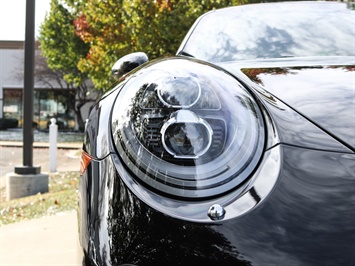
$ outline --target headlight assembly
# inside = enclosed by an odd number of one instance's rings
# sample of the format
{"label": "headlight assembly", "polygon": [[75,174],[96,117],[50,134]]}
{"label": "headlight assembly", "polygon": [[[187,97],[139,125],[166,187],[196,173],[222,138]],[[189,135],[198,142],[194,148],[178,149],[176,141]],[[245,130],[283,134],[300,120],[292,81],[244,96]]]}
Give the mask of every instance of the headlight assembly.
{"label": "headlight assembly", "polygon": [[226,73],[208,65],[184,59],[172,59],[154,63],[135,72],[119,93],[112,111],[112,133],[117,152],[126,169],[130,172],[132,177],[152,191],[170,197],[188,200],[194,200],[217,197],[234,189],[246,181],[253,172],[261,157],[264,146],[265,136],[264,124],[260,110],[254,99],[244,87],[235,79]]}

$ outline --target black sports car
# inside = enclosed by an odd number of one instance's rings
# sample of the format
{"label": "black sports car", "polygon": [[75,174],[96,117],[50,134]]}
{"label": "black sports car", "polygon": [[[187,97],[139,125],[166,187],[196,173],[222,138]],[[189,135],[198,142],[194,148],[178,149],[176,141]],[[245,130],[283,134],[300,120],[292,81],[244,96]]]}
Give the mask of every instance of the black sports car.
{"label": "black sports car", "polygon": [[342,265],[355,265],[355,17],[354,4],[334,2],[289,2],[238,6],[209,12],[198,19],[185,38],[175,57],[148,62],[144,53],[136,53],[122,58],[114,66],[113,73],[122,79],[94,106],[87,123],[83,148],[80,188],[79,229],[84,265]]}

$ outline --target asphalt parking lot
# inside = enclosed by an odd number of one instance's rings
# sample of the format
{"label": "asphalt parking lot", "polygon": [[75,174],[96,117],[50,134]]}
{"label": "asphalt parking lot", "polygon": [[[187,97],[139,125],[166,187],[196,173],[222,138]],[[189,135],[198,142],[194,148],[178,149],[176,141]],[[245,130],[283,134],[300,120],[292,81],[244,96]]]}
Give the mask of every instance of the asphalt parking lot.
{"label": "asphalt parking lot", "polygon": [[[22,146],[15,146],[20,143],[14,142],[0,142],[0,187],[3,187],[5,184],[5,178],[6,174],[13,172],[15,166],[23,165],[23,150]],[[67,147],[62,146],[57,149],[56,164],[56,169],[58,172],[69,171],[79,171],[80,167],[80,163],[79,159],[80,155],[80,143],[72,143],[69,145],[68,143]],[[33,166],[41,166],[41,172],[45,173],[49,172],[50,159],[49,158],[49,149],[43,145],[37,144],[33,149]]]}

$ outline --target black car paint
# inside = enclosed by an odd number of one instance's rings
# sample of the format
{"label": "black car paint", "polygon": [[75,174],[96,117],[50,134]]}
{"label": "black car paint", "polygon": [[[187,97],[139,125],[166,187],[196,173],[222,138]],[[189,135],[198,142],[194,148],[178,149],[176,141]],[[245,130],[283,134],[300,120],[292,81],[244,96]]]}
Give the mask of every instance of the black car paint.
{"label": "black car paint", "polygon": [[[319,73],[318,77],[312,76],[306,81],[312,84],[313,91],[325,86],[321,81],[330,71],[339,71],[347,77],[354,77],[352,59],[328,60],[320,57],[315,69],[305,58],[275,60],[269,65],[264,62],[255,62],[251,64],[220,64],[222,72],[227,70],[251,91],[262,109],[267,129],[267,141],[264,158],[272,154],[274,164],[269,173],[260,175],[247,186],[246,193],[237,197],[238,204],[226,206],[228,216],[224,220],[216,221],[208,220],[206,211],[206,221],[190,221],[169,214],[169,209],[158,211],[153,202],[146,202],[148,198],[164,201],[163,197],[156,195],[135,181],[122,163],[112,143],[110,120],[112,107],[125,81],[118,85],[98,102],[90,115],[83,147],[94,159],[81,177],[79,225],[82,247],[84,251],[84,265],[119,265],[123,264],[146,265],[355,265],[355,156],[351,130],[354,123],[342,119],[341,113],[352,116],[352,104],[347,109],[340,103],[331,107],[316,101],[317,95],[312,96],[312,104],[325,116],[333,117],[339,114],[339,123],[350,124],[350,131],[334,129],[325,120],[317,119],[311,111],[303,108],[311,96],[304,93],[296,95],[286,93],[284,83],[278,83],[277,77],[289,78],[292,83],[298,75],[316,69]],[[351,79],[344,79],[328,88],[331,93],[321,94],[324,102],[333,102],[335,95],[342,95],[344,87],[348,89],[351,101],[353,85]],[[189,202],[175,201],[176,206],[184,207]],[[299,71],[294,77],[291,71]],[[177,58],[172,60],[195,60]]]}
{"label": "black car paint", "polygon": [[[355,129],[351,121],[355,121],[355,101],[354,84],[355,68],[352,66],[323,65],[325,66],[282,67],[274,68],[253,68],[251,69],[243,68],[242,72],[259,85],[269,89],[267,90],[290,106],[325,130],[345,145],[349,146],[349,149],[355,150]],[[342,121],[350,121],[346,124]],[[329,111],[324,112],[325,108]]]}
{"label": "black car paint", "polygon": [[[89,219],[91,225],[88,229],[91,237],[85,242],[88,258],[94,259],[99,265],[129,263],[140,265],[256,265],[316,265],[320,262],[324,265],[352,265],[354,261],[353,246],[354,225],[353,220],[354,203],[350,201],[354,194],[353,178],[352,176],[354,155],[340,153],[317,151],[283,145],[281,147],[283,159],[282,177],[267,201],[248,214],[232,220],[206,224],[193,223],[175,219],[156,211],[145,204],[129,190],[115,170],[112,160],[108,158],[91,166],[91,170],[100,176],[99,185],[92,184],[94,204]],[[303,171],[299,171],[299,167],[305,167]],[[95,180],[88,180],[89,185]],[[338,169],[341,164],[342,170]]]}
{"label": "black car paint", "polygon": [[[177,265],[215,264],[232,265],[313,265],[321,260],[326,265],[350,265],[354,262],[353,243],[355,228],[353,213],[355,205],[352,199],[355,195],[354,178],[354,167],[355,155],[351,150],[334,139],[315,125],[261,88],[253,90],[254,83],[249,82],[244,84],[254,91],[264,109],[269,129],[275,127],[268,134],[268,144],[267,151],[279,150],[280,168],[277,182],[271,176],[260,176],[266,183],[269,178],[272,185],[276,182],[271,195],[260,195],[257,189],[251,190],[244,200],[248,206],[247,214],[225,221],[198,223],[181,220],[159,212],[145,203],[133,193],[122,180],[123,167],[113,147],[109,128],[111,107],[115,97],[119,94],[120,86],[101,100],[91,114],[84,149],[97,159],[90,164],[87,174],[82,175],[81,195],[86,195],[86,199],[81,199],[81,209],[87,210],[86,216],[81,218],[82,242],[84,249],[99,265],[129,263],[140,265],[168,264]],[[226,212],[244,212],[232,208]],[[269,198],[261,204],[257,202],[265,199],[261,196]],[[181,202],[181,206],[187,203]]]}

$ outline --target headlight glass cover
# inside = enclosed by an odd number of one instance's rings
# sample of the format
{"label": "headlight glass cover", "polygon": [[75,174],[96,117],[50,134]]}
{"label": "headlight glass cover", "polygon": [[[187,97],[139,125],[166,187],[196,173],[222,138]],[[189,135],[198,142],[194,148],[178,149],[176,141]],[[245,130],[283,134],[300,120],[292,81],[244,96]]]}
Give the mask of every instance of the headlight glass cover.
{"label": "headlight glass cover", "polygon": [[130,78],[119,93],[112,111],[112,134],[116,149],[124,166],[135,180],[153,191],[170,197],[194,200],[214,197],[227,193],[245,182],[255,169],[262,155],[265,138],[265,130],[261,112],[256,102],[249,92],[234,78],[228,74],[209,65],[185,59],[176,58],[153,63],[135,72]]}

